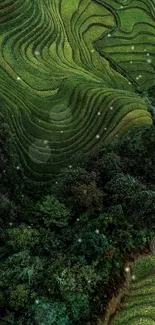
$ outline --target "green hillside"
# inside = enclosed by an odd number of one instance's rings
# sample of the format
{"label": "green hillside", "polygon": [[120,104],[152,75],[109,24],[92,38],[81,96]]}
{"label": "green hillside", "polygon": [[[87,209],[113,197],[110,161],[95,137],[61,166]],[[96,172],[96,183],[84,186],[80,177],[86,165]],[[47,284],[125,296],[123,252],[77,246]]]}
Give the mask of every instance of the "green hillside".
{"label": "green hillside", "polygon": [[132,282],[130,295],[125,300],[122,310],[118,312],[111,325],[140,325],[138,324],[145,325],[151,325],[155,324],[155,257],[149,257],[144,257],[139,259],[135,264],[133,268],[133,278]]}
{"label": "green hillside", "polygon": [[152,123],[151,117],[147,110],[146,102],[135,93],[138,86],[142,91],[154,84],[154,72],[155,56],[153,52],[155,40],[155,0],[136,1],[88,0],[13,0],[0,0],[0,92],[1,100],[0,111],[6,117],[16,138],[16,146],[26,175],[36,181],[48,181],[64,166],[72,166],[76,155],[83,155],[102,143],[107,143],[135,126],[147,125]]}

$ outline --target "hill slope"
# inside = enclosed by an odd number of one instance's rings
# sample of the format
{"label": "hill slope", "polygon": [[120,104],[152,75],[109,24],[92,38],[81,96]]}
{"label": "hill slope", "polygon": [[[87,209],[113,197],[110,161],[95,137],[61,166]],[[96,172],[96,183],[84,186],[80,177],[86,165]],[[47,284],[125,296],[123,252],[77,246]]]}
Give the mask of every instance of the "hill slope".
{"label": "hill slope", "polygon": [[151,325],[155,324],[155,257],[149,257],[144,257],[139,259],[135,264],[133,268],[133,275],[136,277],[131,286],[131,291],[130,296],[126,298],[121,311],[117,315],[111,325],[140,325],[138,324],[147,325]]}
{"label": "hill slope", "polygon": [[[63,167],[72,165],[75,155],[83,155],[100,143],[107,143],[113,138],[125,132],[132,127],[147,125],[152,123],[146,104],[134,91],[138,85],[143,89],[147,89],[153,83],[154,63],[153,47],[154,43],[154,25],[155,1],[143,0],[144,1],[72,0],[35,0],[2,0],[0,4],[0,75],[1,111],[8,119],[11,129],[15,133],[17,147],[26,175],[34,180],[41,181],[47,181]],[[137,13],[133,19],[133,11]]]}

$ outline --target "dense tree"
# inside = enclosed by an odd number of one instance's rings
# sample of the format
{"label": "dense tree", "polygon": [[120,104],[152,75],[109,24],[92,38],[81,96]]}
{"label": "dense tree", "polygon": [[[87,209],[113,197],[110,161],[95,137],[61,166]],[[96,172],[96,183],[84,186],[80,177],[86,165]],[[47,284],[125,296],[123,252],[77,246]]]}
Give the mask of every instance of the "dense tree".
{"label": "dense tree", "polygon": [[43,197],[40,201],[36,206],[37,211],[37,215],[41,217],[44,223],[45,227],[50,228],[60,227],[64,227],[68,225],[68,223],[70,216],[70,210],[54,196],[48,196],[50,195]]}

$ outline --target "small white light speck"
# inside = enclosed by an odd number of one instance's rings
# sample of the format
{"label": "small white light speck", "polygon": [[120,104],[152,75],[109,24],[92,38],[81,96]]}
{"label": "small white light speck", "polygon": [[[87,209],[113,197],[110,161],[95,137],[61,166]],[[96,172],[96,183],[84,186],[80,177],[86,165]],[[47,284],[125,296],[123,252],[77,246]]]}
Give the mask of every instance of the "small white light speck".
{"label": "small white light speck", "polygon": [[48,140],[44,140],[44,144],[47,144],[48,142]]}
{"label": "small white light speck", "polygon": [[134,63],[132,62],[134,61],[130,61],[130,64]]}
{"label": "small white light speck", "polygon": [[149,52],[148,54],[147,52],[147,56],[150,56]]}
{"label": "small white light speck", "polygon": [[135,47],[134,46],[130,47],[132,48],[133,51]]}
{"label": "small white light speck", "polygon": [[108,34],[108,37],[111,37],[111,34]]}
{"label": "small white light speck", "polygon": [[34,55],[40,55],[40,52],[36,50],[34,53],[36,54]]}
{"label": "small white light speck", "polygon": [[21,80],[21,79],[18,75],[17,80]]}
{"label": "small white light speck", "polygon": [[79,221],[79,218],[77,218],[77,221]]}
{"label": "small white light speck", "polygon": [[8,224],[11,226],[14,224],[11,222]]}
{"label": "small white light speck", "polygon": [[92,54],[95,50],[93,49],[91,50]]}
{"label": "small white light speck", "polygon": [[126,267],[125,270],[127,273],[130,272],[130,268],[128,267]]}
{"label": "small white light speck", "polygon": [[98,135],[97,133],[96,138],[99,139],[100,137],[99,133]]}
{"label": "small white light speck", "polygon": [[15,168],[18,170],[21,168],[18,166]]}
{"label": "small white light speck", "polygon": [[113,107],[111,105],[110,110],[113,110]]}
{"label": "small white light speck", "polygon": [[136,276],[135,278],[135,275],[132,275],[132,280],[135,280]]}
{"label": "small white light speck", "polygon": [[102,114],[99,112],[96,114],[99,116]]}
{"label": "small white light speck", "polygon": [[149,59],[148,58],[147,63],[151,63],[152,61],[153,60]]}
{"label": "small white light speck", "polygon": [[99,229],[96,229],[95,232],[97,234],[99,234]]}
{"label": "small white light speck", "polygon": [[105,126],[104,130],[106,131],[107,129]]}
{"label": "small white light speck", "polygon": [[82,242],[82,239],[80,238],[79,237],[78,242]]}
{"label": "small white light speck", "polygon": [[35,303],[38,304],[39,302],[38,298],[36,301],[35,299]]}
{"label": "small white light speck", "polygon": [[61,133],[63,133],[63,130],[61,130]]}
{"label": "small white light speck", "polygon": [[72,165],[69,165],[69,168],[72,168]]}

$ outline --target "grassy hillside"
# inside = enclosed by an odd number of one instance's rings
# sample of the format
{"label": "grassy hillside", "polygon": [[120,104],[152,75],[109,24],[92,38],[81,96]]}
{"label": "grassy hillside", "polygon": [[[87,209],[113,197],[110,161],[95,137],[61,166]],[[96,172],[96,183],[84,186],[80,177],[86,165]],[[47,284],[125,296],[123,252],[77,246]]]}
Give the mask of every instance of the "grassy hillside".
{"label": "grassy hillside", "polygon": [[16,136],[16,145],[26,175],[34,180],[41,181],[48,181],[64,166],[71,166],[76,155],[83,155],[89,152],[97,145],[109,142],[113,138],[136,126],[142,126],[152,123],[145,101],[135,94],[136,87],[145,90],[153,84],[154,64],[154,25],[155,1],[144,0],[138,1],[80,0],[34,0],[1,0],[0,7],[0,77],[1,111],[7,118],[11,129]]}
{"label": "grassy hillside", "polygon": [[145,325],[153,325],[155,322],[155,257],[148,256],[150,257],[144,257],[139,259],[135,264],[133,268],[133,282],[131,286],[131,292],[128,298],[126,298],[121,311],[117,315],[111,325],[140,325],[138,324]]}

